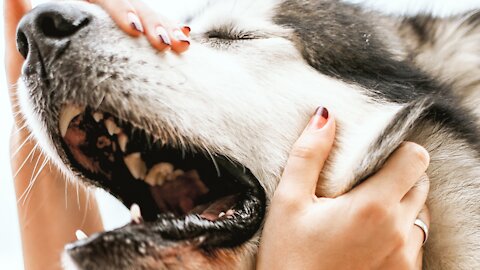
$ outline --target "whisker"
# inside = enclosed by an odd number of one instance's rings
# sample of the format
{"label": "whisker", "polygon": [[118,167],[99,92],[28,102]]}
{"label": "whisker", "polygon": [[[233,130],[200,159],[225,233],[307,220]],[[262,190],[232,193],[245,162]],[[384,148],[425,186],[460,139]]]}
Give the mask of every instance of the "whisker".
{"label": "whisker", "polygon": [[78,209],[81,210],[80,202],[80,198],[79,191],[78,181],[75,181],[76,187],[77,204]]}
{"label": "whisker", "polygon": [[16,178],[25,165],[27,161],[28,161],[30,157],[33,157],[37,147],[38,147],[38,143],[37,142],[25,159],[13,176],[13,178]]}
{"label": "whisker", "polygon": [[[35,175],[30,181],[29,186],[27,188],[27,192],[25,197],[23,201],[23,203],[25,202],[25,198],[27,198],[31,191],[38,177],[48,163],[48,158],[45,158],[41,166],[38,171]],[[22,194],[22,197],[20,197],[21,200],[23,196]]]}
{"label": "whisker", "polygon": [[221,175],[221,173],[218,165],[216,161],[211,153],[205,145],[203,145],[204,148],[206,152],[207,152],[211,159],[214,165],[217,172],[217,176],[220,177]]}
{"label": "whisker", "polygon": [[65,184],[64,187],[65,187],[64,190],[65,206],[65,209],[69,208],[68,207],[68,198],[67,200],[68,193],[68,189],[67,191],[68,185],[69,184],[66,180],[64,183]]}
{"label": "whisker", "polygon": [[[33,185],[32,186],[32,181],[34,174],[35,176],[35,171],[37,167],[42,156],[43,155],[39,155],[32,171],[32,174],[27,187],[23,193],[18,200],[17,203],[28,193]],[[26,201],[22,202],[25,203],[25,202]]]}
{"label": "whisker", "polygon": [[33,134],[29,134],[29,136],[27,136],[27,137],[16,150],[11,156],[11,157],[15,157],[18,153],[31,138],[32,138]]}
{"label": "whisker", "polygon": [[89,210],[90,194],[90,190],[86,189],[87,195],[85,205],[84,211],[82,219],[81,226],[79,227],[83,227],[86,221],[87,215],[87,211]]}
{"label": "whisker", "polygon": [[27,121],[24,121],[24,124],[23,122],[21,127],[16,129],[13,135],[17,135],[24,129],[29,125],[25,122]]}

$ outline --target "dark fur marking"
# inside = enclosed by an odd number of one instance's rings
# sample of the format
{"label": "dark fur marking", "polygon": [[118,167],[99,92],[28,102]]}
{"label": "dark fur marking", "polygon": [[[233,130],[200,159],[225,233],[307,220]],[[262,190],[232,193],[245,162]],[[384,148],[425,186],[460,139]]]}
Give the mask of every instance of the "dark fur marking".
{"label": "dark fur marking", "polygon": [[[338,79],[364,87],[368,94],[375,98],[397,103],[408,103],[429,96],[435,104],[426,116],[432,120],[442,122],[449,126],[456,134],[474,145],[478,145],[479,132],[473,126],[473,116],[461,107],[456,99],[451,95],[451,91],[448,86],[440,84],[415,67],[413,63],[395,60],[376,32],[375,28],[369,21],[369,16],[379,16],[374,14],[367,14],[358,7],[335,1],[322,0],[306,1],[287,0],[280,6],[275,19],[276,23],[292,28],[295,32],[297,38],[301,40],[297,44],[307,62],[320,72]],[[409,19],[414,22],[419,33],[427,32],[427,26],[434,22],[428,18],[422,16]],[[370,46],[363,46],[365,32],[370,34]]]}
{"label": "dark fur marking", "polygon": [[438,20],[428,15],[418,15],[418,16],[406,18],[403,22],[404,25],[408,25],[413,32],[416,36],[420,46],[431,42],[433,46],[435,41],[430,34],[435,33],[431,31],[433,26]]}
{"label": "dark fur marking", "polygon": [[[475,124],[469,116],[469,114],[463,112],[457,108],[452,108],[448,102],[435,101],[428,98],[411,103],[396,114],[395,118],[372,145],[368,151],[369,155],[364,158],[356,170],[356,179],[358,179],[357,185],[380,169],[393,151],[412,134],[409,134],[416,128],[422,129],[423,126],[429,123],[440,123],[443,130],[447,130],[451,133],[457,134],[457,138],[463,139],[466,142],[475,150],[480,160],[480,142],[478,139],[478,131]],[[455,128],[459,122],[464,123],[466,128],[459,133]]]}
{"label": "dark fur marking", "polygon": [[[275,20],[278,24],[293,28],[297,38],[301,40],[297,43],[304,57],[309,64],[320,72],[347,82],[357,84],[369,90],[369,94],[375,97],[398,103],[405,103],[432,93],[444,94],[447,92],[445,88],[435,82],[409,62],[402,62],[394,60],[386,45],[382,42],[382,38],[368,20],[369,16],[374,16],[374,14],[366,14],[357,7],[334,1],[319,0],[315,1],[296,1],[288,0],[281,5]],[[366,33],[369,37],[368,46],[364,46]],[[323,20],[318,20],[319,16]]]}
{"label": "dark fur marking", "polygon": [[480,27],[480,10],[476,10],[473,14],[471,14],[465,22],[468,25],[475,27]]}

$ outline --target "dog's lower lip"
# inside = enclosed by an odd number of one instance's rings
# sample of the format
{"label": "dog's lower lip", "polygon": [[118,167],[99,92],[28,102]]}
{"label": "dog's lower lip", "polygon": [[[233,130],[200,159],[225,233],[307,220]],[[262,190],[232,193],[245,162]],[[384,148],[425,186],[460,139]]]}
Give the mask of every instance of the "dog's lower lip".
{"label": "dog's lower lip", "polygon": [[[148,226],[153,233],[157,233],[166,239],[182,240],[203,237],[202,247],[235,246],[249,239],[258,229],[263,219],[265,207],[265,194],[258,181],[247,169],[221,156],[210,156],[210,160],[199,159],[203,154],[183,154],[182,161],[178,156],[178,151],[163,145],[159,148],[149,140],[144,141],[145,135],[144,131],[132,130],[131,126],[107,113],[94,112],[83,106],[66,106],[60,117],[59,128],[66,154],[74,167],[95,184],[106,189],[116,196],[127,206],[138,204],[142,210],[145,221],[142,226]],[[139,225],[138,216],[135,222],[127,226]],[[210,169],[215,162],[215,170]]]}

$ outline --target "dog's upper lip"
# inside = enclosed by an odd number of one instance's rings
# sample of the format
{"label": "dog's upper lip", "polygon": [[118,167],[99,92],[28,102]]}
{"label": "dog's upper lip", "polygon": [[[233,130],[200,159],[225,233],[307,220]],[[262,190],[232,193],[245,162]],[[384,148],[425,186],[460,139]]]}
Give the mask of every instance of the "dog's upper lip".
{"label": "dog's upper lip", "polygon": [[49,76],[49,65],[54,62],[59,60],[63,56],[70,46],[71,42],[69,41],[57,42],[61,43],[55,51],[51,52],[51,54],[45,54],[45,51],[43,54],[36,42],[32,41],[30,45],[29,52],[26,59],[23,69],[23,74],[27,77],[34,75],[39,76],[39,77],[46,88],[49,88],[51,84]]}
{"label": "dog's upper lip", "polygon": [[[148,227],[151,232],[161,235],[163,239],[181,241],[203,237],[202,246],[209,247],[232,247],[240,244],[249,239],[257,232],[263,219],[265,210],[265,193],[258,180],[244,167],[222,156],[211,156],[208,162],[198,161],[196,157],[182,154],[185,162],[195,162],[184,168],[199,166],[197,170],[200,176],[189,176],[190,188],[197,189],[208,182],[208,187],[201,188],[198,194],[194,195],[186,190],[190,195],[177,195],[181,196],[191,196],[191,206],[181,206],[185,214],[175,215],[167,211],[179,212],[163,205],[176,206],[164,198],[166,191],[175,194],[174,190],[167,191],[163,188],[167,183],[159,187],[154,183],[147,184],[143,181],[134,178],[146,179],[147,171],[153,170],[152,165],[158,163],[158,156],[164,156],[160,159],[177,160],[179,158],[173,149],[161,150],[145,150],[144,145],[137,145],[142,149],[136,150],[142,163],[138,163],[121,158],[132,150],[129,142],[128,150],[125,145],[103,152],[95,150],[98,144],[88,144],[92,141],[98,143],[98,138],[111,136],[108,143],[120,145],[119,135],[132,133],[131,127],[126,124],[117,126],[110,114],[90,111],[89,107],[69,105],[62,109],[59,119],[59,130],[66,153],[74,168],[78,170],[95,184],[107,189],[122,200],[127,207],[136,202],[141,206],[145,219],[143,226]],[[235,211],[216,210],[212,219],[204,212],[218,202],[229,205]],[[127,140],[134,144],[139,142],[138,136]],[[126,227],[139,225],[137,214],[134,222]],[[100,153],[107,153],[106,157],[99,157]],[[154,154],[153,161],[149,152]],[[213,163],[217,166],[212,171]],[[174,182],[179,183],[178,177]],[[182,189],[188,188],[183,184]],[[210,207],[210,200],[214,200]],[[167,158],[164,151],[169,154]],[[213,177],[220,180],[209,179]],[[157,205],[152,209],[151,205]],[[161,210],[159,214],[157,207]]]}

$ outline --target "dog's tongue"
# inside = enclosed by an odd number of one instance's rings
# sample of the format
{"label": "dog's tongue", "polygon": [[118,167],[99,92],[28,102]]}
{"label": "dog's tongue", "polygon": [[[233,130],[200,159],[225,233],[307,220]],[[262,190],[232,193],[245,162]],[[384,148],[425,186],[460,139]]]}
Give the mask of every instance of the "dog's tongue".
{"label": "dog's tongue", "polygon": [[70,150],[75,160],[82,166],[88,170],[95,173],[102,173],[109,178],[110,176],[107,172],[103,172],[98,161],[93,158],[86,153],[85,149],[96,149],[96,147],[92,147],[89,143],[88,139],[88,135],[85,129],[80,125],[83,125],[83,115],[79,115],[72,120],[69,126],[63,139],[67,146]]}
{"label": "dog's tongue", "polygon": [[234,195],[230,195],[221,198],[217,200],[210,204],[200,205],[200,207],[207,207],[203,211],[199,212],[193,212],[195,213],[199,213],[201,217],[211,221],[214,221],[220,218],[224,217],[228,218],[233,216],[234,210],[231,209],[235,204],[238,200],[238,196]]}
{"label": "dog's tongue", "polygon": [[198,174],[195,170],[192,170],[176,177],[176,178],[171,181],[167,181],[160,186],[157,185],[150,188],[151,193],[159,209],[165,212],[171,212],[180,215],[190,212],[194,207],[197,200],[202,196],[207,194],[209,190],[201,180]]}
{"label": "dog's tongue", "polygon": [[199,177],[198,173],[193,170],[176,177],[173,181],[169,181],[160,186],[154,186],[150,188],[151,193],[159,209],[165,212],[171,212],[178,215],[193,214],[198,214],[203,218],[212,221],[214,221],[225,216],[227,218],[235,213],[231,209],[238,200],[238,196],[232,195],[221,197],[213,201],[207,202],[202,204],[198,204],[202,197],[208,194],[209,190]]}

